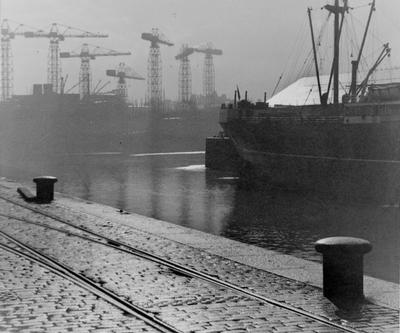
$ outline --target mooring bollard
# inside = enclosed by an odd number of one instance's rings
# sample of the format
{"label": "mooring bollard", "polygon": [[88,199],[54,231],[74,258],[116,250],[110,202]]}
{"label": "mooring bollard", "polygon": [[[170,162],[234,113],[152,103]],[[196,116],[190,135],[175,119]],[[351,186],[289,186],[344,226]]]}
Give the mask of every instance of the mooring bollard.
{"label": "mooring bollard", "polygon": [[323,290],[324,296],[332,300],[338,300],[347,303],[356,303],[364,300],[363,285],[363,255],[372,250],[372,245],[366,240],[350,237],[332,237],[323,239],[317,241],[315,245],[316,251],[323,253]]}
{"label": "mooring bollard", "polygon": [[47,176],[41,176],[33,179],[33,180],[36,184],[36,201],[40,203],[49,203],[54,200],[54,185],[57,181],[57,177]]}

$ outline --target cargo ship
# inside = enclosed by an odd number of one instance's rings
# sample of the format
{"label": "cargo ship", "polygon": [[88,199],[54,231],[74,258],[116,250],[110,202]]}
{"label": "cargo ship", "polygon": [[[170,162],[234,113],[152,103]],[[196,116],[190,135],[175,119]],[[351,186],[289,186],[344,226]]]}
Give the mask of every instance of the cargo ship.
{"label": "cargo ship", "polygon": [[[388,82],[376,84],[369,84],[368,79],[391,50],[386,43],[379,57],[362,82],[357,82],[358,60],[352,61],[352,70],[349,87],[339,86],[341,78],[339,71],[339,44],[342,22],[347,10],[347,0],[342,7],[336,0],[334,4],[324,6],[334,17],[334,50],[332,70],[324,83],[319,74],[314,41],[313,46],[316,75],[315,85],[319,88],[318,102],[314,104],[292,105],[272,104],[264,98],[263,102],[250,103],[246,98],[230,105],[223,105],[220,114],[220,123],[226,135],[231,139],[244,162],[243,172],[247,178],[262,180],[269,184],[291,189],[322,192],[339,199],[375,199],[398,203],[400,199],[400,82]],[[329,102],[328,96],[329,90],[333,79],[333,101]],[[370,16],[375,9],[375,4],[373,0]],[[369,19],[364,34],[364,43],[369,23]],[[361,47],[358,59],[360,59],[362,51]],[[322,92],[327,85],[327,92]],[[312,23],[310,19],[312,33]]]}

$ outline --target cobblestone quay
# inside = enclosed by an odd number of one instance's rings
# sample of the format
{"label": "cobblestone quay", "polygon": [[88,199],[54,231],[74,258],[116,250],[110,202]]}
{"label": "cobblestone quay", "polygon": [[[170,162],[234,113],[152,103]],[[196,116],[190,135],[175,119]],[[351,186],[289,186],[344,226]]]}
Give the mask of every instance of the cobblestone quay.
{"label": "cobblestone quay", "polygon": [[[109,207],[57,194],[51,204],[26,203],[17,193],[19,184],[4,179],[0,181],[0,231],[54,259],[181,332],[399,332],[399,285],[367,277],[364,280],[366,301],[355,311],[344,311],[323,297],[321,265],[241,243],[134,214],[128,214]],[[9,332],[157,332],[155,328],[136,316],[131,315],[79,285],[36,262],[1,247],[0,252],[0,331]],[[120,242],[191,268],[245,290],[247,294],[179,272],[158,262],[148,260],[119,249],[78,237],[86,234],[85,229],[109,237],[109,245]],[[83,229],[78,230],[64,224],[61,220],[67,220]],[[11,246],[9,240],[0,235],[0,245]]]}

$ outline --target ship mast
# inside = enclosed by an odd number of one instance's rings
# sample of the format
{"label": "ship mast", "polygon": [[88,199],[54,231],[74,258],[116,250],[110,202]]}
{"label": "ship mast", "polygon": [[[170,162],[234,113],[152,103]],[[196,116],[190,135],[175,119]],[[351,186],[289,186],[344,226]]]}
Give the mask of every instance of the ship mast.
{"label": "ship mast", "polygon": [[320,102],[322,105],[323,101],[321,87],[319,71],[317,55],[316,47],[315,42],[314,33],[311,15],[311,8],[308,8],[308,14],[310,27],[311,31],[311,35],[313,50],[315,66],[316,73],[318,86],[319,92]]}
{"label": "ship mast", "polygon": [[[332,70],[333,74],[333,78],[334,84],[333,83],[334,97],[334,104],[339,104],[339,61],[340,41],[340,37],[343,24],[344,14],[348,9],[347,2],[349,1],[344,0],[344,7],[339,6],[339,0],[334,0],[334,5],[327,5],[323,8],[334,14],[334,54]],[[342,14],[342,18],[341,23],[339,22],[340,14]],[[329,95],[329,88],[327,93]],[[330,83],[329,86],[330,89]]]}

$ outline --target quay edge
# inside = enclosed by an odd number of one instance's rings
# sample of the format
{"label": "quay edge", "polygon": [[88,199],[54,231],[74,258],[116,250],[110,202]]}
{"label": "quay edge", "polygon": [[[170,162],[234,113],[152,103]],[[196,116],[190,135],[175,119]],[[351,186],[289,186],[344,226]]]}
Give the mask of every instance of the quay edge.
{"label": "quay edge", "polygon": [[[96,218],[115,225],[123,225],[138,231],[177,243],[191,248],[241,264],[246,265],[250,268],[260,270],[315,287],[322,288],[322,264],[305,260],[273,251],[210,234],[159,220],[132,213],[126,214],[113,207],[108,206],[84,200],[57,192],[55,200],[51,205],[46,205],[46,210],[55,214],[68,211]],[[399,284],[389,282],[364,275],[364,290],[366,299],[371,303],[397,310],[399,306]],[[22,184],[0,177],[0,195],[4,194],[18,198],[17,189]]]}

